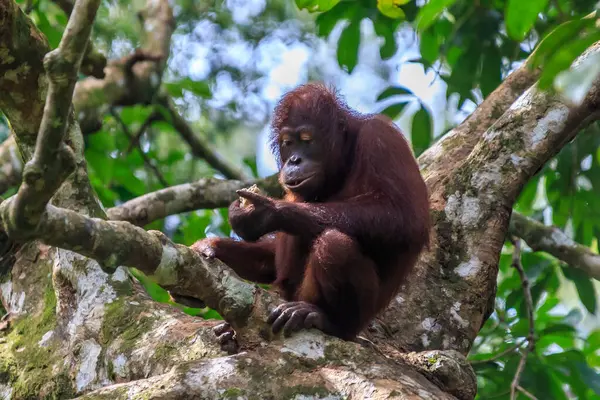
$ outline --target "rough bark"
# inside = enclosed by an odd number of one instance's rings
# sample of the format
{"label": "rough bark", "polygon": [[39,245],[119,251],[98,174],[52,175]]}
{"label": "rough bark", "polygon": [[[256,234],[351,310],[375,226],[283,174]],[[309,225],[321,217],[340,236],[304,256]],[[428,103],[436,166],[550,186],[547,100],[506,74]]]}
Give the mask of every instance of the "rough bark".
{"label": "rough bark", "polygon": [[[430,192],[431,214],[433,222],[431,251],[425,253],[403,289],[374,326],[370,335],[376,343],[418,351],[430,349],[451,349],[466,354],[479,330],[493,309],[499,256],[508,227],[513,203],[524,185],[534,174],[587,124],[599,117],[600,87],[597,81],[582,103],[570,108],[549,92],[543,92],[533,86],[518,98],[495,123],[484,132],[477,143],[466,157],[456,160],[454,151],[447,153],[444,145],[435,146],[428,156],[438,159],[422,169]],[[576,61],[576,65],[599,50],[597,43]],[[467,139],[468,147],[473,139]]]}

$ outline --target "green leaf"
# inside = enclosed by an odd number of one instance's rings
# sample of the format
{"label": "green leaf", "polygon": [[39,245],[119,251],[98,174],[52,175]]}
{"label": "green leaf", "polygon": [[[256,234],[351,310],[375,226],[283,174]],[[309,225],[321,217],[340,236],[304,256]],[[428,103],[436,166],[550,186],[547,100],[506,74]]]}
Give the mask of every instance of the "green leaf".
{"label": "green leaf", "polygon": [[127,164],[115,163],[114,174],[114,178],[127,189],[131,193],[136,196],[140,196],[146,193],[147,189],[145,183],[135,176]]}
{"label": "green leaf", "polygon": [[461,107],[467,99],[474,99],[472,92],[475,84],[481,75],[480,72],[481,59],[482,55],[479,45],[475,43],[460,53],[455,63],[452,67],[451,75],[447,79],[448,86],[450,91],[460,94],[458,107]]}
{"label": "green leaf", "polygon": [[586,347],[596,350],[600,349],[600,329],[597,329],[589,334],[585,342]]}
{"label": "green leaf", "polygon": [[350,23],[342,32],[338,43],[337,54],[338,64],[349,73],[352,73],[358,61],[358,53],[360,41],[360,19],[353,19]]}
{"label": "green leaf", "polygon": [[572,334],[576,332],[575,328],[573,326],[566,324],[554,324],[552,325],[551,325],[547,328],[543,329],[539,334],[541,336],[559,333],[563,334],[568,333]]}
{"label": "green leaf", "polygon": [[554,88],[569,100],[572,104],[580,104],[588,93],[592,85],[600,75],[600,54],[594,54],[585,60],[575,68],[559,73],[554,80]]}
{"label": "green leaf", "polygon": [[432,139],[432,119],[426,107],[422,103],[420,110],[416,112],[413,117],[411,133],[411,143],[416,156],[420,155],[424,151],[430,146]]}
{"label": "green leaf", "polygon": [[380,48],[380,55],[383,60],[389,59],[396,54],[397,48],[396,35],[395,37],[396,24],[391,24],[390,21],[395,22],[387,18],[376,18],[373,22],[375,31],[378,36],[384,39],[383,43]]}
{"label": "green leaf", "polygon": [[399,102],[401,103],[396,103],[389,106],[380,112],[380,114],[383,114],[394,120],[400,115],[405,107],[408,103],[409,102]]}
{"label": "green leaf", "polygon": [[578,371],[579,371],[580,377],[584,382],[588,388],[592,390],[596,395],[600,395],[600,374],[595,371],[586,364],[587,363],[579,362],[575,364]]}
{"label": "green leaf", "polygon": [[306,8],[310,12],[325,12],[330,10],[342,0],[296,0],[297,7],[301,10]]}
{"label": "green leaf", "polygon": [[502,57],[500,51],[496,46],[493,45],[486,48],[483,57],[482,72],[480,86],[482,93],[485,98],[498,87],[502,80]]}
{"label": "green leaf", "polygon": [[150,115],[153,111],[153,106],[135,105],[122,108],[120,113],[120,117],[123,123],[129,127],[134,124],[142,124]]}
{"label": "green leaf", "polygon": [[319,14],[315,19],[317,26],[317,34],[322,37],[328,37],[331,32],[338,23],[344,20],[352,20],[354,17],[361,9],[359,3],[355,2],[348,4],[348,1],[343,3],[340,3],[327,12]]}
{"label": "green leaf", "polygon": [[531,62],[533,67],[538,67],[545,63],[547,59],[551,57],[564,44],[574,38],[585,29],[595,25],[595,18],[581,18],[581,19],[569,21],[562,24],[557,27],[544,37],[537,46],[533,53]]}
{"label": "green leaf", "polygon": [[420,48],[421,56],[432,65],[436,61],[439,55],[440,44],[438,43],[437,36],[434,32],[427,30],[421,34],[420,39]]}
{"label": "green leaf", "polygon": [[415,20],[417,24],[417,31],[422,32],[426,30],[437,18],[444,10],[449,7],[457,1],[455,0],[431,0],[424,6],[420,9]]}
{"label": "green leaf", "polygon": [[209,98],[213,95],[209,85],[207,81],[195,81],[189,78],[185,78],[176,82],[166,83],[165,86],[169,94],[173,97],[183,97],[183,91],[185,90],[190,92],[200,97],[205,98]]}
{"label": "green leaf", "polygon": [[390,18],[397,19],[405,19],[405,14],[403,10],[402,10],[400,6],[407,3],[412,0],[377,0],[377,6],[378,10],[384,15]]}
{"label": "green leaf", "polygon": [[390,86],[380,93],[377,98],[377,102],[388,98],[393,96],[402,95],[407,95],[414,96],[414,94],[408,89],[404,87],[398,86]]}
{"label": "green leaf", "polygon": [[105,185],[109,185],[112,178],[114,160],[106,155],[105,153],[95,150],[94,148],[86,150],[85,155],[86,161],[89,167],[95,174]]}
{"label": "green leaf", "polygon": [[595,288],[591,279],[584,273],[574,268],[563,268],[563,270],[565,277],[573,282],[577,289],[579,297],[585,307],[591,314],[595,314],[597,303]]}
{"label": "green leaf", "polygon": [[507,32],[511,38],[520,41],[524,40],[530,30],[537,19],[539,14],[544,10],[549,0],[508,0],[505,20]]}
{"label": "green leaf", "polygon": [[561,72],[569,68],[575,59],[583,53],[587,48],[600,39],[600,32],[594,32],[578,39],[566,46],[563,44],[546,64],[543,68],[539,81],[539,87],[542,89],[546,89],[551,86],[556,76]]}
{"label": "green leaf", "polygon": [[59,44],[62,37],[62,31],[54,27],[50,22],[44,12],[37,10],[33,10],[31,14],[32,18],[35,22],[37,27],[47,38],[51,48],[53,49],[57,48]]}

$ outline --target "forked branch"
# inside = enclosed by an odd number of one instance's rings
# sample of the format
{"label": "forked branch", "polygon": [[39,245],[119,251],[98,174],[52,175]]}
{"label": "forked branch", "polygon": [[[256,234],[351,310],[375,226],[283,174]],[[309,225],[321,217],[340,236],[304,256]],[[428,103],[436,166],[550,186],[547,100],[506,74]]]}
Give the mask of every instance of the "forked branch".
{"label": "forked branch", "polygon": [[12,236],[25,237],[35,231],[50,199],[65,179],[74,169],[74,153],[63,141],[72,112],[71,101],[79,69],[87,45],[100,0],[78,0],[75,5],[59,47],[45,56],[44,63],[49,81],[48,93],[33,157],[24,167],[23,182],[17,194],[3,205],[2,215],[7,232]]}

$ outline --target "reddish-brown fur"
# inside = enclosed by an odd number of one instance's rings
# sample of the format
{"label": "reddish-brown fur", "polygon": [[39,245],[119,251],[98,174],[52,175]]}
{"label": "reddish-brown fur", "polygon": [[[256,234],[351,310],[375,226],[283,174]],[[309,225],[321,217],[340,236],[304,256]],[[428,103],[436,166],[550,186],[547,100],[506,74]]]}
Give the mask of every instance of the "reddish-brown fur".
{"label": "reddish-brown fur", "polygon": [[316,305],[326,316],[333,327],[328,333],[351,340],[388,304],[416,262],[429,237],[429,211],[427,190],[410,147],[398,129],[386,117],[360,114],[349,109],[331,90],[320,84],[307,84],[285,95],[275,110],[272,141],[275,153],[279,155],[278,137],[281,127],[309,123],[318,128],[317,134],[324,141],[326,160],[321,160],[324,179],[319,191],[309,198],[302,198],[297,194],[288,192],[284,200],[270,200],[272,205],[253,218],[236,217],[239,201],[231,205],[230,214],[233,229],[243,238],[250,240],[272,232],[276,235],[264,236],[257,242],[244,242],[221,238],[200,240],[194,247],[200,250],[210,248],[215,256],[233,268],[242,278],[276,285],[288,301],[303,301]]}

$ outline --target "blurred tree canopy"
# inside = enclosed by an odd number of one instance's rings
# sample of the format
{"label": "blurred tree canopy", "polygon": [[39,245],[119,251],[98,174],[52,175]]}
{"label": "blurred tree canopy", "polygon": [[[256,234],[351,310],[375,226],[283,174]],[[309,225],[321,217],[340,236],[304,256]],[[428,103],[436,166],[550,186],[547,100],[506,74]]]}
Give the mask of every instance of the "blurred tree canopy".
{"label": "blurred tree canopy", "polygon": [[[205,1],[177,0],[174,7],[175,29],[161,90],[172,102],[196,137],[225,163],[238,166],[241,178],[258,177],[260,134],[268,122],[275,92],[279,93],[270,76],[282,50],[302,45],[311,51],[310,59],[298,74],[299,80],[324,79],[335,82],[341,75],[357,81],[363,79],[357,65],[369,61],[386,85],[372,94],[371,111],[382,112],[396,120],[407,117],[408,105],[413,104],[407,135],[417,156],[437,141],[432,110],[416,94],[396,81],[394,71],[403,63],[419,64],[444,83],[445,97],[457,105],[450,113],[467,112],[493,92],[509,73],[528,60],[532,68],[541,68],[539,87],[561,93],[568,101],[579,102],[600,72],[600,59],[596,56],[576,71],[569,67],[584,50],[600,39],[596,0],[299,0]],[[560,259],[525,246],[520,257],[531,288],[535,326],[535,349],[527,353],[525,366],[520,378],[520,398],[555,399],[600,399],[600,327],[597,280]],[[158,96],[144,104],[118,105],[103,113],[100,126],[85,134],[85,151],[91,183],[106,208],[112,207],[149,192],[210,176],[227,177],[227,172],[206,161],[182,133],[167,106]],[[600,236],[600,126],[595,122],[564,148],[526,186],[514,208],[518,213],[557,228],[569,238],[596,253]],[[507,240],[501,259],[495,310],[480,332],[470,356],[478,377],[478,399],[507,399],[529,336],[528,310],[521,277],[513,265],[514,246]],[[124,57],[143,44],[137,12],[144,4],[140,1],[103,0],[93,31],[94,50],[110,59]],[[190,244],[207,234],[231,235],[226,209],[194,211],[153,222],[147,228],[162,230],[176,242]],[[60,40],[68,18],[70,0],[17,0],[55,49]],[[135,273],[156,300],[171,303],[168,294],[140,273]],[[379,60],[362,59],[361,47],[378,47]],[[418,45],[418,55],[405,60],[400,57],[412,40]],[[220,318],[213,310],[184,308],[189,314]],[[447,115],[440,132],[446,132],[457,123],[455,115]],[[0,140],[6,140],[10,131],[6,119],[0,119]],[[5,195],[15,193],[14,186]]]}

